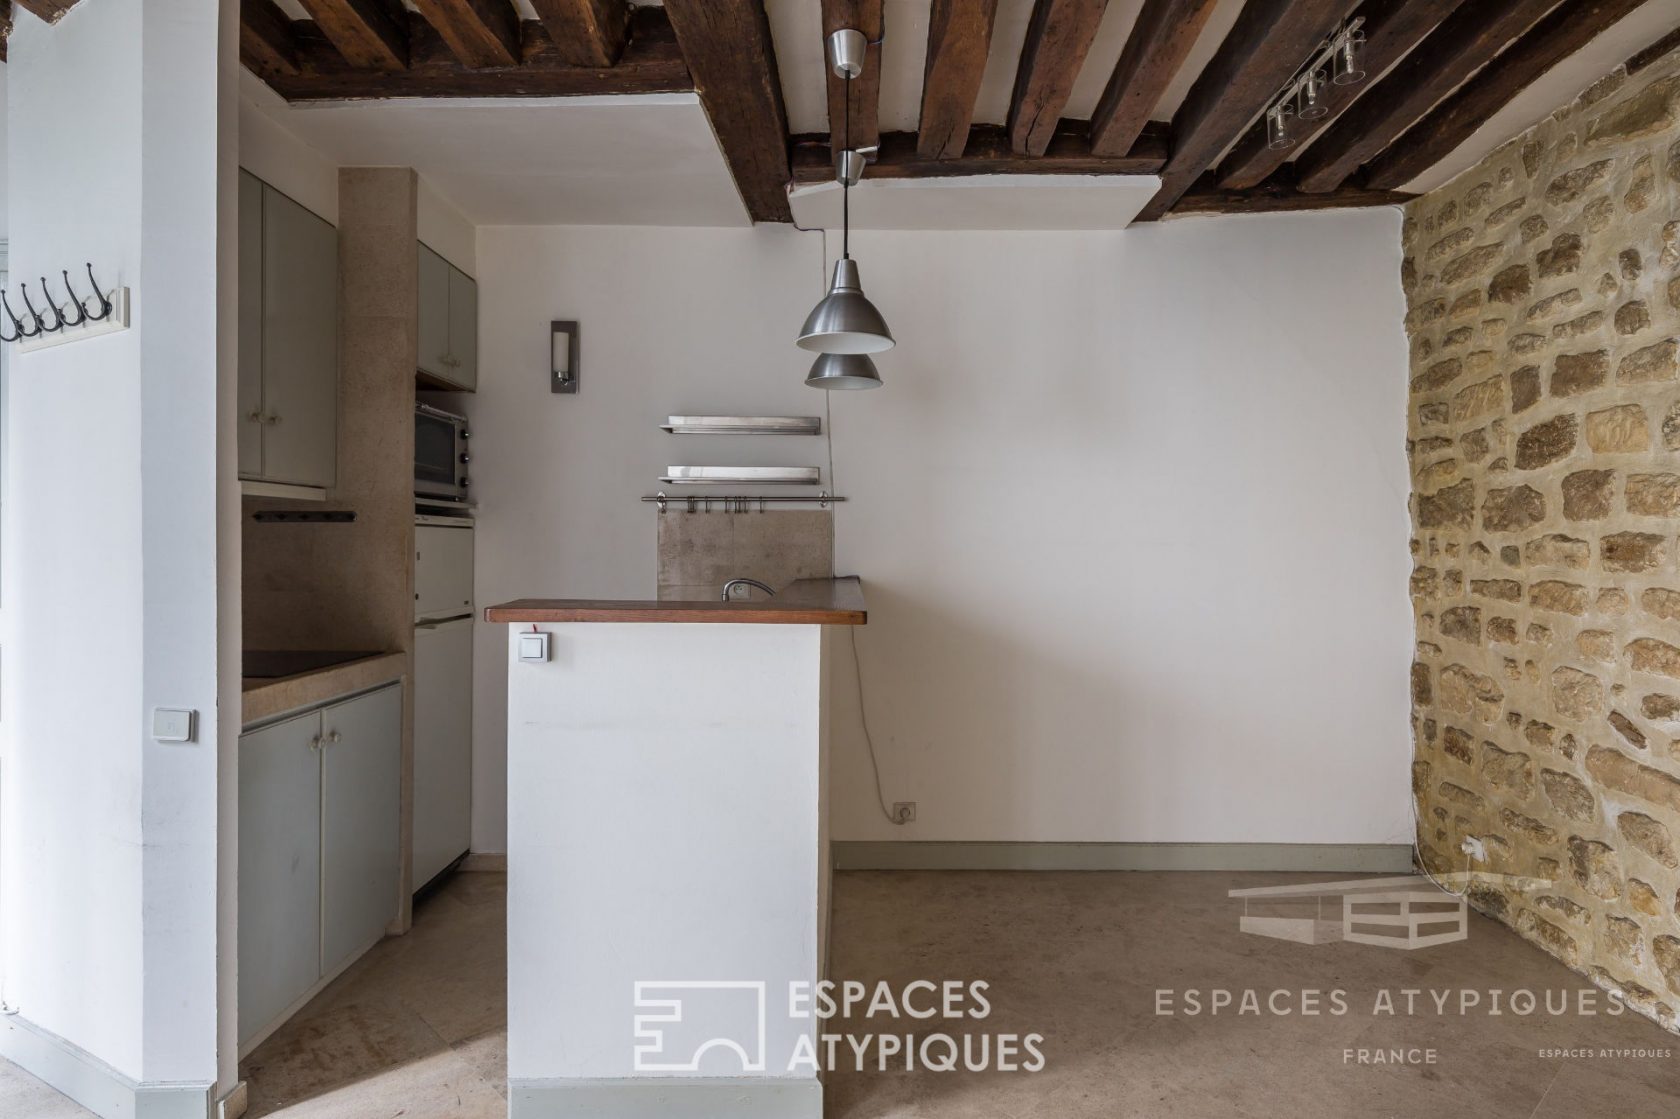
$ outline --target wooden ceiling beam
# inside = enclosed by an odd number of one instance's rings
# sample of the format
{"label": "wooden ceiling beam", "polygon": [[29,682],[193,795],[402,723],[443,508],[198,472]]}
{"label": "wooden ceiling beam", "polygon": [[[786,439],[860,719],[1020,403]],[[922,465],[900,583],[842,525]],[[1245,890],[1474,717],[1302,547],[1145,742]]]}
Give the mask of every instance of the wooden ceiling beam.
{"label": "wooden ceiling beam", "polygon": [[14,14],[12,0],[0,0],[0,62],[6,62],[9,37],[14,21]]}
{"label": "wooden ceiling beam", "polygon": [[419,12],[445,42],[463,66],[473,68],[508,67],[519,65],[521,50],[520,19],[510,0],[414,0]]}
{"label": "wooden ceiling beam", "polygon": [[1388,73],[1370,88],[1295,160],[1301,189],[1310,192],[1335,190],[1363,164],[1377,156],[1440,101],[1542,17],[1558,0],[1467,0]]}
{"label": "wooden ceiling beam", "polygon": [[1214,0],[1145,0],[1091,119],[1091,139],[1093,152],[1108,157],[1128,152],[1149,121],[1168,85],[1180,69],[1214,9]]}
{"label": "wooden ceiling beam", "polygon": [[409,20],[400,0],[299,0],[317,26],[350,65],[358,68],[383,71],[401,71],[409,65]]}
{"label": "wooden ceiling beam", "polygon": [[1055,132],[1102,19],[1108,0],[1036,0],[1019,59],[1006,125],[1015,154],[1034,156],[1043,154]]}
{"label": "wooden ceiling beam", "polygon": [[786,192],[789,177],[787,117],[769,24],[762,0],[667,0],[664,6],[717,139],[752,221],[792,222]]}
{"label": "wooden ceiling beam", "polygon": [[[1353,14],[1364,17],[1364,66],[1371,77],[1380,77],[1456,9],[1464,0],[1368,0]],[[1321,97],[1329,115],[1317,120],[1291,119],[1290,124],[1296,143],[1287,149],[1270,149],[1264,117],[1253,124],[1221,163],[1218,175],[1219,185],[1229,189],[1252,187],[1262,182],[1299,150],[1301,144],[1327,126],[1365,91],[1369,82],[1346,85],[1326,84]]]}
{"label": "wooden ceiling beam", "polygon": [[1631,76],[1650,66],[1673,51],[1680,48],[1680,28],[1676,28],[1628,58],[1624,64],[1627,72]]}
{"label": "wooden ceiling beam", "polygon": [[561,59],[571,64],[583,66],[608,67],[618,62],[627,42],[632,12],[625,0],[531,0],[538,17],[552,39]]}
{"label": "wooden ceiling beam", "polygon": [[1212,172],[1201,177],[1170,211],[1175,215],[1293,212],[1307,210],[1402,205],[1417,196],[1408,193],[1372,189],[1349,185],[1330,192],[1309,193],[1298,190],[1291,167],[1285,165],[1260,184],[1241,190],[1232,190],[1219,187]]}
{"label": "wooden ceiling beam", "polygon": [[388,72],[364,70],[349,65],[312,21],[298,21],[291,25],[297,42],[298,66],[296,73],[270,70],[245,61],[274,90],[289,101],[362,99],[404,97],[551,97],[693,91],[694,85],[664,9],[646,6],[635,11],[628,43],[618,62],[610,67],[578,66],[565,61],[542,23],[526,20],[521,27],[521,63],[517,68],[476,70],[462,65],[438,33],[416,13],[410,13],[411,67],[404,71]]}
{"label": "wooden ceiling beam", "polygon": [[74,7],[78,0],[17,0],[17,6],[29,12],[45,22],[55,24],[69,11]]}
{"label": "wooden ceiling beam", "polygon": [[299,62],[297,43],[292,20],[271,0],[240,0],[240,49],[242,63],[257,73],[269,71],[297,74]]}
{"label": "wooden ceiling beam", "polygon": [[919,153],[925,158],[954,159],[963,155],[990,46],[997,0],[933,0],[929,21],[928,42],[918,128]]}
{"label": "wooden ceiling beam", "polygon": [[[884,30],[883,0],[822,0],[823,53],[830,135],[833,139],[832,153],[838,154],[844,142],[848,89],[850,96],[850,136],[853,149],[875,146],[879,141],[879,103],[881,72],[881,41]],[[836,75],[829,63],[827,39],[834,31],[850,28],[861,31],[868,43],[862,72],[849,82]]]}
{"label": "wooden ceiling beam", "polygon": [[[865,179],[937,178],[1003,174],[1148,175],[1157,173],[1165,162],[1168,149],[1166,124],[1152,122],[1125,157],[1098,157],[1091,152],[1088,121],[1064,119],[1054,131],[1042,155],[1026,157],[1015,152],[1005,126],[980,124],[972,126],[964,155],[956,159],[929,158],[920,154],[917,135],[910,132],[883,132],[878,157],[866,170]],[[793,137],[792,172],[795,183],[810,184],[832,181],[835,173],[829,159],[829,137],[818,133]]]}
{"label": "wooden ceiling beam", "polygon": [[1396,189],[1420,175],[1452,153],[1484,123],[1534,81],[1643,4],[1646,0],[1573,0],[1553,10],[1390,146],[1368,164],[1363,185],[1380,189]]}
{"label": "wooden ceiling beam", "polygon": [[1192,86],[1173,119],[1174,151],[1162,173],[1162,187],[1134,220],[1154,221],[1166,214],[1236,138],[1257,118],[1306,58],[1352,7],[1351,0],[1247,0],[1233,27]]}

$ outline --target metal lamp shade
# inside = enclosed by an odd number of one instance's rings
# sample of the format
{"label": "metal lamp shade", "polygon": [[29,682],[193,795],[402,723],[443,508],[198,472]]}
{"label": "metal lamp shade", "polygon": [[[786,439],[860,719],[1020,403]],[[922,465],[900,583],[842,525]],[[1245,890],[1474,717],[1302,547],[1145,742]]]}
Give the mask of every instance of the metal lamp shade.
{"label": "metal lamp shade", "polygon": [[859,353],[836,354],[826,353],[818,357],[805,381],[807,386],[828,390],[857,390],[879,388],[883,382],[873,362],[867,355]]}
{"label": "metal lamp shade", "polygon": [[869,354],[890,349],[895,343],[882,315],[863,294],[856,262],[846,257],[836,262],[833,281],[829,292],[816,306],[807,318],[796,343],[803,349],[828,354]]}

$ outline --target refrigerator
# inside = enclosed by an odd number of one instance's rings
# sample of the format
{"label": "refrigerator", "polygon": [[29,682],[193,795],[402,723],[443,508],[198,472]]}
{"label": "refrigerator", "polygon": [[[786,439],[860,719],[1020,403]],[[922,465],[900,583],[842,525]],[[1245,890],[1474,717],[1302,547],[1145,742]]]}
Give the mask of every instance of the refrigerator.
{"label": "refrigerator", "polygon": [[470,519],[441,516],[416,517],[415,582],[413,816],[412,881],[417,892],[458,862],[470,848],[472,795],[473,527]]}

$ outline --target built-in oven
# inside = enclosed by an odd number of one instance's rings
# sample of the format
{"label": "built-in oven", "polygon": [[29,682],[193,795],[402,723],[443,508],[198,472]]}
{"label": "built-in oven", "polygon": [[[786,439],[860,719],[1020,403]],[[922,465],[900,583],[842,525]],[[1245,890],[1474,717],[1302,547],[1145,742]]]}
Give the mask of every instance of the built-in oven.
{"label": "built-in oven", "polygon": [[424,404],[417,404],[415,415],[415,453],[414,486],[416,495],[435,500],[466,502],[468,497],[467,465],[469,461],[467,418]]}

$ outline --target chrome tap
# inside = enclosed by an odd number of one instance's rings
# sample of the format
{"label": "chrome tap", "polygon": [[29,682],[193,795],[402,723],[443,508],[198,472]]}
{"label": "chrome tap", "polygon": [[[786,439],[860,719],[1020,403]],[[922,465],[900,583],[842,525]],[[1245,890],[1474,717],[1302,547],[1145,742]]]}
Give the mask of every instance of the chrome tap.
{"label": "chrome tap", "polygon": [[735,578],[725,583],[722,590],[721,600],[728,603],[731,599],[733,588],[743,585],[754,587],[774,598],[775,592],[772,588],[761,582],[750,578]]}

